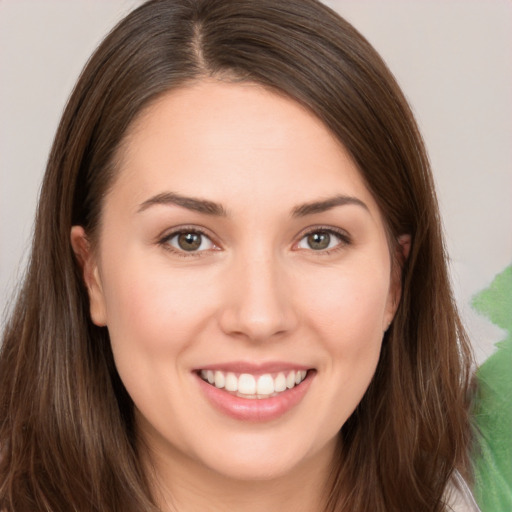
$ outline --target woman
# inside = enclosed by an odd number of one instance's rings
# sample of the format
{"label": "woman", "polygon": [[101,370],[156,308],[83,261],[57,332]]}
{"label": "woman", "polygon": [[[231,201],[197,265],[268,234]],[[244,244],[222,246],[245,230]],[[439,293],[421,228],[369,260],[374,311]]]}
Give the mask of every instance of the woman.
{"label": "woman", "polygon": [[7,511],[46,510],[209,510],[442,511],[461,498],[462,475],[468,476],[469,422],[468,418],[469,348],[451,297],[433,183],[422,141],[407,103],[389,71],[371,46],[346,22],[318,2],[163,0],[146,3],[121,22],[98,48],[82,74],[62,118],[43,182],[29,269],[5,335],[0,362],[0,506]]}

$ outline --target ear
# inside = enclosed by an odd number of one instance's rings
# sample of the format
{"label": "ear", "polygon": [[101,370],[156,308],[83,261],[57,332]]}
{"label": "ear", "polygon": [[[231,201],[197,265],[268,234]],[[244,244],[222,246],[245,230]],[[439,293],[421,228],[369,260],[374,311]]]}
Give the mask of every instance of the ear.
{"label": "ear", "polygon": [[409,255],[411,246],[411,236],[407,234],[404,234],[398,237],[394,255],[392,262],[391,277],[390,289],[389,293],[387,309],[385,317],[385,324],[383,327],[384,332],[387,331],[392,322],[401,299],[402,287],[402,269]]}
{"label": "ear", "polygon": [[70,235],[71,245],[82,271],[82,276],[89,295],[90,309],[91,318],[94,324],[98,326],[105,326],[107,322],[106,308],[103,290],[98,267],[95,256],[92,251],[90,243],[83,227],[81,226],[73,226]]}
{"label": "ear", "polygon": [[409,255],[411,247],[411,236],[408,234],[404,234],[399,236],[397,240],[398,244],[397,248],[398,254],[397,254],[399,266],[402,268]]}

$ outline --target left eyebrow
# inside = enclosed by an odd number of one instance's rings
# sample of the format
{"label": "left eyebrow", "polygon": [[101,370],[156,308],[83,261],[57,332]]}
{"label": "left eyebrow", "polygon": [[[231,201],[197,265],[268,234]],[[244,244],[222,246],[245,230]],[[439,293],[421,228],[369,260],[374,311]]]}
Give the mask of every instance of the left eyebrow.
{"label": "left eyebrow", "polygon": [[362,201],[355,197],[342,195],[338,195],[333,197],[318,201],[310,202],[299,205],[292,209],[292,217],[301,217],[313,214],[321,213],[332,209],[339,206],[354,205],[361,207],[369,212],[368,206]]}

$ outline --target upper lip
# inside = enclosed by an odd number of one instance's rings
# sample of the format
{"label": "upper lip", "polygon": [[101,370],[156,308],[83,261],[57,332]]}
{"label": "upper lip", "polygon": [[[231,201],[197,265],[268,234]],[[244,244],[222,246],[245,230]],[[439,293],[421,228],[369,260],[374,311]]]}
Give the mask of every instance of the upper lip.
{"label": "upper lip", "polygon": [[244,373],[256,375],[261,374],[302,370],[312,370],[311,366],[296,363],[277,361],[262,362],[246,361],[230,361],[230,362],[210,364],[195,368],[194,371],[208,370],[238,373]]}

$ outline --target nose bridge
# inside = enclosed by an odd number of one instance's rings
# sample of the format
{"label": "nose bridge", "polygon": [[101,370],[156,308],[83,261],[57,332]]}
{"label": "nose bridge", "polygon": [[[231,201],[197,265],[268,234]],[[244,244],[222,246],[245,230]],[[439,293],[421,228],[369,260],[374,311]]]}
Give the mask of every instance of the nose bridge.
{"label": "nose bridge", "polygon": [[287,332],[293,329],[297,320],[293,306],[287,276],[279,257],[268,247],[252,248],[252,250],[242,252],[235,257],[226,282],[225,293],[221,315],[221,326],[224,332],[245,337],[253,341],[262,341]]}

